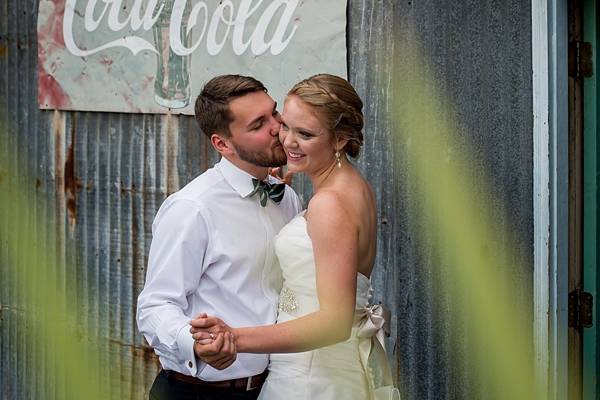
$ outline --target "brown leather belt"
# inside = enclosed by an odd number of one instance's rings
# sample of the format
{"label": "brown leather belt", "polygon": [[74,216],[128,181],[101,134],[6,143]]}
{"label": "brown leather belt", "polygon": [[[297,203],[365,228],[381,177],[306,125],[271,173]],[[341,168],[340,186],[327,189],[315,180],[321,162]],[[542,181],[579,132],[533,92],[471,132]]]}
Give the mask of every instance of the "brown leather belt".
{"label": "brown leather belt", "polygon": [[220,381],[206,381],[171,370],[166,370],[168,377],[183,382],[196,385],[217,388],[222,388],[239,389],[247,391],[253,390],[261,388],[267,376],[267,372],[266,371],[258,375],[244,378],[240,378]]}

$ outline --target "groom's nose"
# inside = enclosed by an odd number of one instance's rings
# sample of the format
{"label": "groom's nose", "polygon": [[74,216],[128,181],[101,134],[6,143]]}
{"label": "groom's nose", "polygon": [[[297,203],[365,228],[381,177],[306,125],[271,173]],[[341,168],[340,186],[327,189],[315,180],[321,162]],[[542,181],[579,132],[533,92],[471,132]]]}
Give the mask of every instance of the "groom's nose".
{"label": "groom's nose", "polygon": [[272,116],[272,120],[270,122],[271,126],[270,127],[271,130],[270,131],[271,136],[278,136],[281,125],[281,123],[277,118],[273,117]]}

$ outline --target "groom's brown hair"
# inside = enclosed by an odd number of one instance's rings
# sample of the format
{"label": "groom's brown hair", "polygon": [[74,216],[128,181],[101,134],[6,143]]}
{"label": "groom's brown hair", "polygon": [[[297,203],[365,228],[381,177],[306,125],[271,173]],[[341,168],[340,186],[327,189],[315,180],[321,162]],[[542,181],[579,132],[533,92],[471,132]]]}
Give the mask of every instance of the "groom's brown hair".
{"label": "groom's brown hair", "polygon": [[208,81],[197,98],[195,104],[195,118],[201,130],[209,137],[215,133],[220,133],[228,137],[231,135],[229,127],[234,118],[229,108],[229,102],[235,98],[251,93],[259,91],[267,92],[266,87],[259,81],[249,76],[235,75],[220,75]]}

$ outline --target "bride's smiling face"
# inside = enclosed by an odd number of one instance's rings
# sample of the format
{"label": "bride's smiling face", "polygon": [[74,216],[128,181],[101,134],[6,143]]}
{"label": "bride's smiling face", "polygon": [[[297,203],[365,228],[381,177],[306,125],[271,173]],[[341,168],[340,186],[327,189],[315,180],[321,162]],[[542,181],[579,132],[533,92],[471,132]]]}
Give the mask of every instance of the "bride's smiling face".
{"label": "bride's smiling face", "polygon": [[298,96],[289,95],[285,101],[282,116],[282,123],[279,134],[280,141],[283,145],[287,158],[288,171],[296,173],[303,172],[310,174],[316,174],[330,167],[335,161],[334,137],[319,119],[312,107],[303,102]]}

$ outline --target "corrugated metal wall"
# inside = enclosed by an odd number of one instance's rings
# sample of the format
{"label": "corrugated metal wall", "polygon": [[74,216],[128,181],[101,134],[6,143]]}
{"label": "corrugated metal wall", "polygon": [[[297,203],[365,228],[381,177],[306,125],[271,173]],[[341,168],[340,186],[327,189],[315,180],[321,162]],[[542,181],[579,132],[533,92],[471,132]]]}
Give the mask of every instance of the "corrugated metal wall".
{"label": "corrugated metal wall", "polygon": [[[447,96],[446,105],[456,112],[465,139],[475,150],[479,168],[489,177],[496,192],[493,207],[498,215],[500,238],[510,244],[504,232],[517,228],[519,262],[529,267],[515,274],[515,296],[531,298],[532,221],[532,188],[531,29],[530,3],[512,0],[444,2],[348,0],[349,78],[365,101],[365,149],[358,163],[376,190],[380,213],[379,249],[374,277],[375,297],[394,309],[391,345],[404,400],[485,398],[484,389],[474,382],[459,353],[469,351],[468,332],[459,338],[451,337],[463,321],[451,318],[453,305],[432,277],[443,273],[428,240],[420,240],[413,211],[420,208],[411,192],[416,183],[407,170],[391,167],[402,164],[401,154],[393,154],[392,98],[411,94],[392,93],[394,62],[402,62],[402,54],[395,54],[395,39],[409,30],[416,32],[420,46],[430,62],[429,71]],[[135,300],[143,285],[152,219],[162,200],[217,160],[191,117],[40,111],[37,105],[37,54],[36,31],[37,0],[5,0],[0,3],[0,128],[9,133],[9,141],[0,148],[0,156],[8,162],[8,171],[0,171],[0,191],[13,183],[34,193],[28,200],[40,200],[21,221],[35,231],[45,257],[56,259],[61,269],[58,284],[77,288],[76,305],[81,317],[75,328],[94,333],[106,342],[105,361],[113,361],[110,378],[123,383],[114,398],[144,398],[159,366],[135,326]],[[5,273],[10,268],[20,271],[19,266],[0,265],[0,394],[3,399],[54,398],[35,348],[30,348],[20,332],[24,327],[23,293]],[[311,195],[307,180],[296,179],[295,186],[306,202]],[[10,252],[4,240],[0,245],[0,258]],[[11,212],[11,204],[1,204],[1,216]],[[451,343],[459,339],[460,349],[452,349]],[[0,226],[1,235],[12,234]],[[50,232],[48,221],[57,223]]]}

